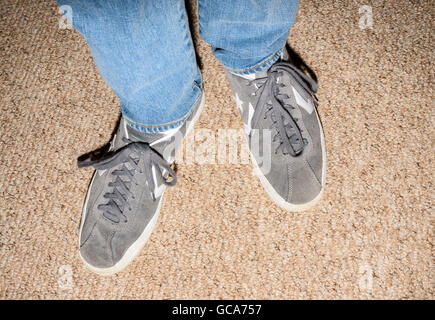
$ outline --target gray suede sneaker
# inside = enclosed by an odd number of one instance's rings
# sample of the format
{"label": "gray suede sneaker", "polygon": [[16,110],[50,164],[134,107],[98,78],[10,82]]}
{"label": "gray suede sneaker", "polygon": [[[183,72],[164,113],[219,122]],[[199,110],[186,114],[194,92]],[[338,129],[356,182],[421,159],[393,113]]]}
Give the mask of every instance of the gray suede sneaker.
{"label": "gray suede sneaker", "polygon": [[109,151],[102,155],[90,154],[80,158],[78,162],[79,167],[93,166],[96,170],[89,187],[83,210],[79,239],[79,253],[86,266],[93,271],[102,275],[110,275],[120,271],[128,265],[140,251],[148,239],[157,221],[161,206],[163,194],[166,187],[176,185],[176,175],[170,166],[183,139],[199,116],[204,103],[203,95],[192,109],[188,118],[182,126],[162,133],[154,134],[147,134],[138,132],[127,125],[126,121],[122,118],[117,132],[112,141]]}
{"label": "gray suede sneaker", "polygon": [[285,48],[280,60],[267,69],[250,75],[241,75],[225,70],[232,89],[245,126],[250,151],[254,169],[267,193],[280,206],[291,211],[302,211],[310,208],[320,199],[325,184],[326,154],[322,127],[316,109],[317,101],[314,95],[317,91],[317,84],[294,66],[286,61],[288,57]]}

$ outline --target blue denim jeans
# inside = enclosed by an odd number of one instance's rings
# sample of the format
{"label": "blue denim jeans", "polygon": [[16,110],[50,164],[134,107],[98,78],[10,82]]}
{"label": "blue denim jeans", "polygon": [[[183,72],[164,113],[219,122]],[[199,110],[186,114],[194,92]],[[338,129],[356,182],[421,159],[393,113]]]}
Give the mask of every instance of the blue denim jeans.
{"label": "blue denim jeans", "polygon": [[[197,65],[184,0],[58,0],[59,5],[71,7],[71,23],[85,38],[91,51],[95,63],[103,79],[113,90],[120,100],[122,114],[131,127],[143,132],[161,132],[181,125],[200,96],[202,89],[201,74]],[[245,74],[253,73],[268,67],[276,61],[285,43],[297,12],[298,0],[257,1],[251,0],[197,0],[200,36],[212,46],[213,54],[226,67],[238,73]]]}

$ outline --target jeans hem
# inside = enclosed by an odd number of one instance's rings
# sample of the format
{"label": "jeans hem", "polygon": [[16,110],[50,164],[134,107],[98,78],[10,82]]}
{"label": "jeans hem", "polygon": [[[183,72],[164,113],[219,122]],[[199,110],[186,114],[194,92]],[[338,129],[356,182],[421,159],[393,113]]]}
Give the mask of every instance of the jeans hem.
{"label": "jeans hem", "polygon": [[149,126],[136,123],[123,115],[124,118],[129,126],[138,131],[144,133],[159,133],[167,131],[171,129],[177,128],[183,125],[186,120],[188,119],[192,112],[194,107],[200,100],[204,93],[200,88],[200,93],[190,109],[181,119],[176,120],[169,123],[156,125],[149,125]]}
{"label": "jeans hem", "polygon": [[158,125],[152,126],[146,126],[139,124],[135,123],[128,119],[124,116],[124,118],[129,126],[136,130],[137,131],[145,133],[157,133],[166,131],[171,129],[176,128],[182,125],[187,117],[187,116],[182,118],[182,119],[176,121],[169,124]]}
{"label": "jeans hem", "polygon": [[233,70],[229,68],[228,68],[231,73],[236,74],[243,75],[252,74],[263,70],[269,67],[277,61],[281,55],[283,48],[281,48],[278,50],[273,54],[269,56],[264,59],[259,63],[254,66],[246,68],[243,70]]}

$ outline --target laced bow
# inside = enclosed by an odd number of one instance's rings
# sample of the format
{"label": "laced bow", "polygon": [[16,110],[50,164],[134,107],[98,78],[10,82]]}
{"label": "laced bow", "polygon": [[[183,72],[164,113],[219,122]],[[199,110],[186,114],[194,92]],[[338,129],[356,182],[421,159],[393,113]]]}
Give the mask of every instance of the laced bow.
{"label": "laced bow", "polygon": [[[138,184],[135,175],[136,172],[145,173],[147,187],[154,201],[156,200],[155,189],[155,182],[153,178],[152,167],[156,168],[155,172],[161,179],[166,186],[173,186],[177,183],[176,174],[165,159],[145,142],[133,142],[125,138],[122,140],[128,144],[117,150],[108,152],[96,158],[92,154],[78,161],[78,168],[91,166],[98,170],[105,170],[120,166],[120,168],[113,171],[111,174],[116,177],[108,186],[113,188],[113,192],[104,193],[104,198],[109,199],[108,203],[98,205],[98,209],[102,211],[104,216],[115,223],[119,223],[120,221],[127,222],[127,218],[125,212],[127,208],[131,210],[129,203],[129,199],[135,199],[134,195],[130,190],[133,183]],[[165,170],[172,179],[170,182],[164,176]],[[125,176],[125,180],[120,178]]]}

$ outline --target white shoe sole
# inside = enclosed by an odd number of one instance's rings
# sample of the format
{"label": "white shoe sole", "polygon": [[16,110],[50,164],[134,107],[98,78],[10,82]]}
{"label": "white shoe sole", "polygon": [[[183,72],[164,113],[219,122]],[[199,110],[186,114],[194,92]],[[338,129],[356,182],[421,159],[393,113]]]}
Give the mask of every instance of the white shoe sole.
{"label": "white shoe sole", "polygon": [[[86,218],[86,210],[89,197],[89,192],[93,184],[96,172],[95,171],[89,187],[83,209],[79,234],[79,255],[85,266],[93,272],[105,276],[112,275],[121,271],[139,254],[149,238],[157,222],[162,203],[163,195],[162,193],[156,212],[140,236],[127,250],[123,256],[114,266],[106,268],[100,268],[90,265],[82,256],[80,252],[81,237],[83,225]],[[188,123],[185,138],[190,133],[200,115],[205,104],[205,95],[203,91],[202,95],[200,105],[193,119]]]}
{"label": "white shoe sole", "polygon": [[307,203],[301,204],[293,204],[288,202],[281,196],[278,193],[274,188],[269,182],[259,167],[257,162],[251,152],[250,154],[254,169],[254,174],[257,175],[260,181],[266,192],[272,200],[276,203],[281,207],[289,211],[297,212],[304,211],[311,209],[320,199],[322,197],[325,185],[326,175],[326,149],[324,139],[323,129],[320,122],[317,112],[317,110],[315,110],[317,118],[318,119],[321,132],[321,143],[323,164],[322,165],[322,183],[321,190],[317,196],[314,199]]}

